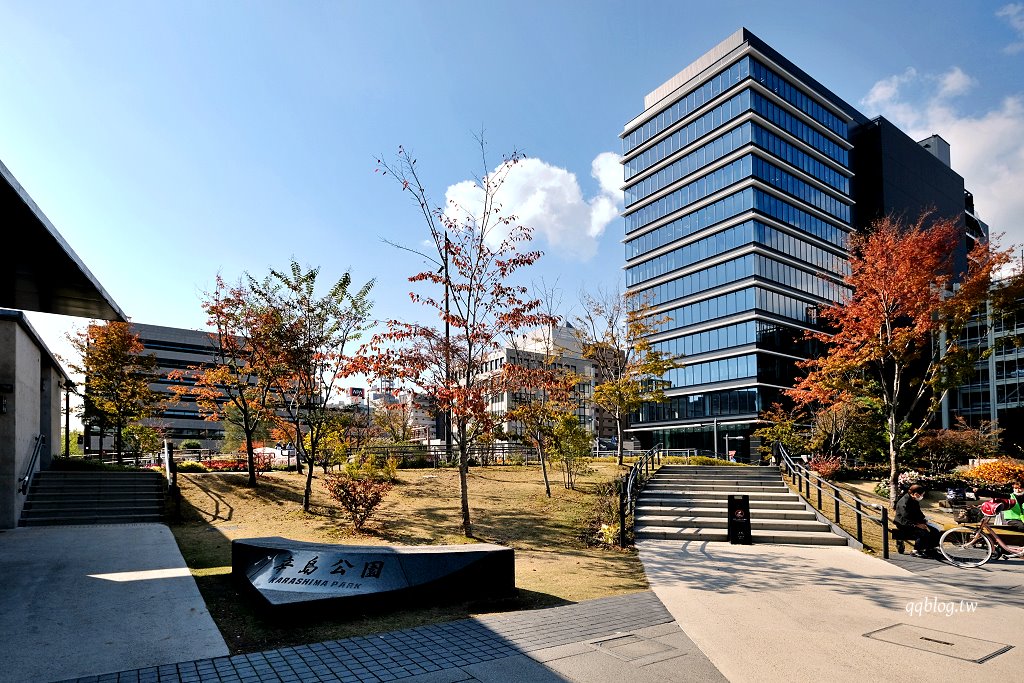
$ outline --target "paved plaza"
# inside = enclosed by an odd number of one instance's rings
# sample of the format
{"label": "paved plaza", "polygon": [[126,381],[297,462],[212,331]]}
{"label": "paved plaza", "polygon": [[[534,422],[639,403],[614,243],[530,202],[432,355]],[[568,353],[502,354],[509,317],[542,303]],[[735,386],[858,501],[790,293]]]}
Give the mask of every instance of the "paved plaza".
{"label": "paved plaza", "polygon": [[418,683],[473,681],[679,682],[700,681],[816,681],[1007,679],[1023,668],[1024,561],[1001,561],[971,571],[934,561],[896,555],[889,562],[846,547],[642,541],[638,547],[652,590],[546,609],[498,614],[397,631],[230,657],[165,524],[80,526],[25,528],[0,532],[0,568],[9,585],[0,598],[0,621],[7,651],[0,681],[44,683],[59,681],[203,682],[408,681]]}

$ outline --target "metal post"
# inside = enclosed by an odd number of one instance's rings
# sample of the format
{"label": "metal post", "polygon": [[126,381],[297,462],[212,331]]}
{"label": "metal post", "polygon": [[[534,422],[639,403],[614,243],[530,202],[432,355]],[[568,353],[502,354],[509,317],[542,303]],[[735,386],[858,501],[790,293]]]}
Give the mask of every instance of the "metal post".
{"label": "metal post", "polygon": [[889,559],[889,539],[888,516],[888,512],[887,508],[883,506],[881,510],[882,538],[883,552],[883,559]]}
{"label": "metal post", "polygon": [[69,425],[70,415],[70,394],[72,385],[69,383],[65,385],[65,432],[64,455],[65,459],[70,457],[70,429]]}
{"label": "metal post", "polygon": [[620,481],[619,492],[619,511],[620,533],[620,548],[627,548],[626,537],[626,492],[627,478],[623,477]]}
{"label": "metal post", "polygon": [[861,506],[860,499],[855,497],[856,520],[857,534],[857,538],[858,542],[863,542],[862,537],[862,521]]}
{"label": "metal post", "polygon": [[834,503],[835,521],[838,525],[840,522],[840,505],[839,498],[837,494],[833,492],[834,499]]}

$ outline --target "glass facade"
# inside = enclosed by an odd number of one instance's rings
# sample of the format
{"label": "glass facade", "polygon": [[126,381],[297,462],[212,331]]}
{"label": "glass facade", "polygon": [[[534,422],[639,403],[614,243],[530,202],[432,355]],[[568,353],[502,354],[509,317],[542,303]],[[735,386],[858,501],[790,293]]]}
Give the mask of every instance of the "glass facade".
{"label": "glass facade", "polygon": [[843,299],[848,290],[842,281],[848,270],[846,246],[851,224],[849,121],[843,106],[797,70],[771,63],[749,48],[717,52],[730,55],[705,69],[706,56],[692,71],[698,75],[640,115],[623,132],[625,258],[627,288],[655,307],[655,348],[680,356],[683,366],[666,373],[668,401],[644,405],[633,417],[632,432],[643,444],[722,451],[722,443],[709,443],[709,434],[749,434],[759,412],[778,399],[780,389],[793,383],[796,361],[808,355],[803,333],[814,326],[820,306]]}

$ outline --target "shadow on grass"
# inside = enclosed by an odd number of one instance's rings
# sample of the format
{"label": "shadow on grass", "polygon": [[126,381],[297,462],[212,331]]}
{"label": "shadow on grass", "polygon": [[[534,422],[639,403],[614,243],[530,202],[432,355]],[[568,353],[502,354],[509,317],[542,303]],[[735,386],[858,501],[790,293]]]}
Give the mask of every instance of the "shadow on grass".
{"label": "shadow on grass", "polygon": [[228,573],[195,577],[198,587],[232,654],[239,654],[406,629],[469,618],[478,615],[556,607],[573,603],[556,596],[535,591],[517,589],[513,596],[429,606],[412,606],[385,605],[377,609],[365,607],[344,614],[336,606],[328,613],[315,609],[303,610],[302,615],[273,614],[267,611]]}

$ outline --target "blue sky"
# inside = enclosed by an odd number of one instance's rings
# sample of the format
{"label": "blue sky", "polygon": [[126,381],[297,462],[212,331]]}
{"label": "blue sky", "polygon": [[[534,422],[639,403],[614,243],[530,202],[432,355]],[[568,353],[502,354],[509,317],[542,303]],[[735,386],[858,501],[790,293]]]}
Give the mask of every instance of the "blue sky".
{"label": "blue sky", "polygon": [[[199,301],[218,273],[233,281],[247,271],[259,277],[291,261],[320,268],[325,287],[349,269],[357,283],[376,278],[376,317],[422,318],[426,311],[408,302],[406,277],[418,269],[417,259],[382,240],[417,246],[427,234],[416,209],[394,183],[374,173],[376,157],[392,159],[399,144],[413,151],[434,198],[483,171],[473,135],[483,130],[492,160],[516,148],[532,159],[515,183],[510,209],[536,228],[536,246],[546,253],[528,278],[562,290],[563,311],[569,313],[581,288],[616,287],[623,260],[621,205],[618,133],[642,109],[644,96],[743,25],[867,115],[884,114],[918,139],[937,132],[952,144],[952,164],[975,194],[980,215],[1011,245],[1024,240],[1024,3],[951,1],[905,2],[638,2],[584,1],[278,2],[0,0],[0,157],[119,306],[136,322],[198,328],[206,323]],[[31,320],[58,354],[65,351],[61,335],[88,321],[30,313]]]}

